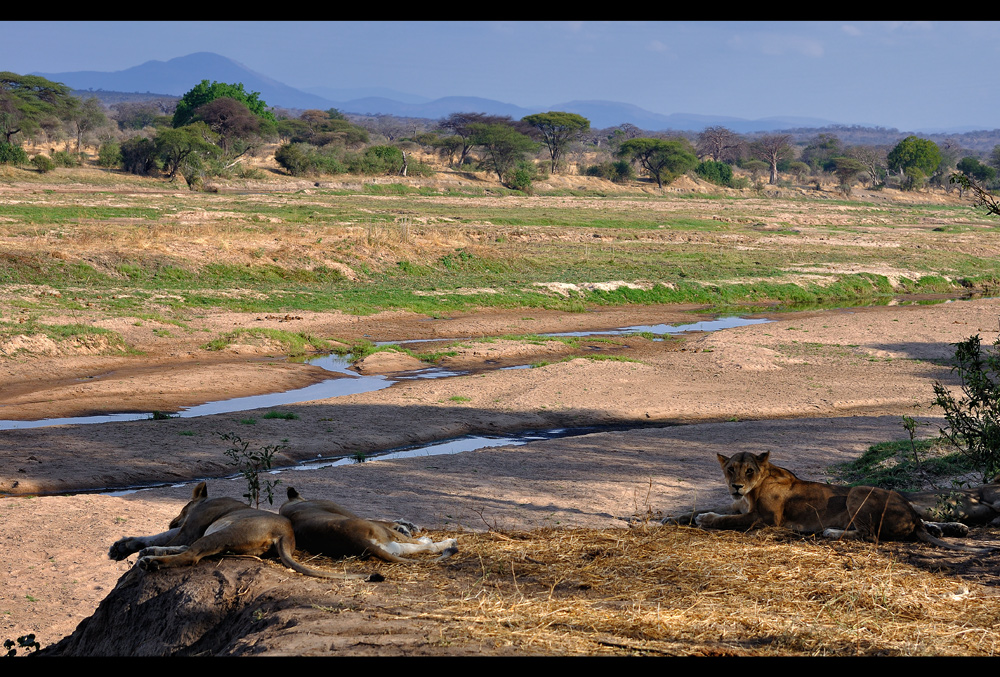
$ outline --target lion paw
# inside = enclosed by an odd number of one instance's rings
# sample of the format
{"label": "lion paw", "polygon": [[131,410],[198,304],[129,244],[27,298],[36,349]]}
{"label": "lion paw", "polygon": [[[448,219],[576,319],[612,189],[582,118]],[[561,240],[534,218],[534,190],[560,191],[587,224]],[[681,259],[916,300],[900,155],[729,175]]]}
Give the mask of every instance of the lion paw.
{"label": "lion paw", "polygon": [[132,538],[128,537],[119,540],[110,547],[108,554],[109,558],[116,561],[120,561],[137,551]]}
{"label": "lion paw", "polygon": [[159,569],[159,561],[152,557],[141,557],[137,562],[137,566],[144,571],[155,571]]}
{"label": "lion paw", "polygon": [[413,537],[422,530],[419,527],[411,522],[403,520],[396,520],[392,523],[394,524],[393,529],[398,532],[408,537]]}
{"label": "lion paw", "polygon": [[696,525],[703,528],[713,527],[716,522],[717,518],[721,517],[718,513],[711,512],[699,514],[695,519]]}

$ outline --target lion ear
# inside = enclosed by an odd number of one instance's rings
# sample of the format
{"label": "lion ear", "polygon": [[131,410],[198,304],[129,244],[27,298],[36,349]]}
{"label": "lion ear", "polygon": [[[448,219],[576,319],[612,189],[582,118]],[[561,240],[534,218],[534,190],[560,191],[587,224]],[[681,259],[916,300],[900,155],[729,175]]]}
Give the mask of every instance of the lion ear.
{"label": "lion ear", "polygon": [[206,482],[202,481],[197,485],[193,491],[192,496],[192,500],[196,500],[200,498],[207,498],[208,495]]}
{"label": "lion ear", "polygon": [[286,494],[289,501],[300,497],[299,493],[292,487],[288,486]]}
{"label": "lion ear", "polygon": [[755,456],[757,460],[759,463],[763,463],[767,461],[769,457],[770,452],[769,450],[761,454]]}
{"label": "lion ear", "polygon": [[729,458],[721,454],[717,453],[718,463],[719,461],[720,466],[725,467],[726,463],[730,460]]}

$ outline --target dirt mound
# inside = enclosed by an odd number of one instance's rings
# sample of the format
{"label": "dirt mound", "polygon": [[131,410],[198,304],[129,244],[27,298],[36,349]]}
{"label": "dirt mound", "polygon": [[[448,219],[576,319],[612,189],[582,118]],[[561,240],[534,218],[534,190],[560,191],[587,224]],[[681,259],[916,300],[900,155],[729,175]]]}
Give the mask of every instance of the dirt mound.
{"label": "dirt mound", "polygon": [[[38,653],[47,656],[149,656],[344,655],[470,655],[479,652],[479,646],[456,646],[445,637],[459,637],[458,619],[450,619],[437,608],[437,620],[411,618],[403,609],[430,595],[446,572],[436,565],[410,567],[381,584],[353,581],[333,583],[299,576],[278,565],[253,559],[229,558],[179,570],[166,570],[150,574],[134,568],[123,575],[92,616],[82,621],[73,634]],[[349,561],[350,570],[369,571],[377,565],[392,570],[393,566]],[[436,639],[427,634],[433,625],[435,631]]]}

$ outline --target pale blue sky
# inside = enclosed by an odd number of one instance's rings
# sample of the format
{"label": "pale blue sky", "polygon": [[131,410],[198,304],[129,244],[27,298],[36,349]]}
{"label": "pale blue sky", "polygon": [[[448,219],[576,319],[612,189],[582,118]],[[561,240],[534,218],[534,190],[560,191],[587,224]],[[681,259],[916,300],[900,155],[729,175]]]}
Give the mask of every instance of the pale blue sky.
{"label": "pale blue sky", "polygon": [[433,98],[452,95],[485,97],[523,106],[541,106],[582,99],[603,99],[631,103],[654,112],[724,115],[752,119],[778,115],[804,116],[907,130],[938,127],[1000,128],[1000,24],[993,22],[837,22],[67,22],[4,22],[0,51],[0,69],[21,73],[124,69],[153,59],[162,61],[200,51],[215,52],[293,87],[385,87]]}

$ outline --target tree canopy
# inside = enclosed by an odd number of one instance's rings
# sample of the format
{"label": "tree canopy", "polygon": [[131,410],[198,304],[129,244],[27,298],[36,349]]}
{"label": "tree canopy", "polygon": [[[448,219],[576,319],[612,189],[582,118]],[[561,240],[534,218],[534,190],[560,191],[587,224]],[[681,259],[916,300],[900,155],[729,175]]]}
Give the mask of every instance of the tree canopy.
{"label": "tree canopy", "polygon": [[888,153],[887,162],[889,171],[905,173],[906,169],[919,169],[925,176],[931,176],[938,168],[942,159],[941,153],[938,147],[934,142],[914,136],[909,136],[902,140]]}
{"label": "tree canopy", "polygon": [[232,84],[203,80],[199,84],[184,94],[177,104],[173,119],[173,127],[177,128],[189,124],[194,118],[196,109],[219,98],[226,97],[233,99],[243,104],[258,118],[274,123],[276,119],[273,113],[267,110],[267,104],[259,98],[259,92],[246,93],[242,83]]}
{"label": "tree canopy", "polygon": [[649,138],[635,138],[624,141],[619,147],[618,157],[638,162],[657,182],[658,186],[662,188],[665,179],[668,183],[681,174],[697,165],[698,161],[689,143],[684,140],[668,140]]}
{"label": "tree canopy", "polygon": [[956,169],[966,175],[976,180],[981,182],[994,180],[997,175],[996,169],[988,165],[981,162],[976,157],[967,156],[957,163]]}
{"label": "tree canopy", "polygon": [[0,74],[0,133],[4,134],[6,144],[12,143],[12,137],[20,132],[30,134],[38,130],[43,119],[52,116],[64,120],[69,119],[70,114],[79,104],[79,100],[70,95],[70,89],[66,85],[50,81],[40,76],[22,75],[3,70]]}
{"label": "tree canopy", "polygon": [[786,134],[780,135],[765,135],[750,143],[750,154],[759,160],[766,162],[770,168],[770,184],[776,184],[778,180],[778,165],[783,160],[791,159],[792,151],[790,144],[791,136]]}
{"label": "tree canopy", "polygon": [[506,185],[511,174],[519,162],[523,161],[526,153],[535,150],[537,144],[528,137],[522,134],[509,125],[501,123],[492,124],[475,122],[469,125],[471,143],[476,146],[482,146],[485,153],[483,164],[496,173],[500,182]]}
{"label": "tree canopy", "polygon": [[539,130],[550,153],[551,161],[551,171],[554,172],[566,148],[573,140],[578,138],[590,129],[590,121],[586,118],[577,114],[555,111],[525,116],[523,120]]}

